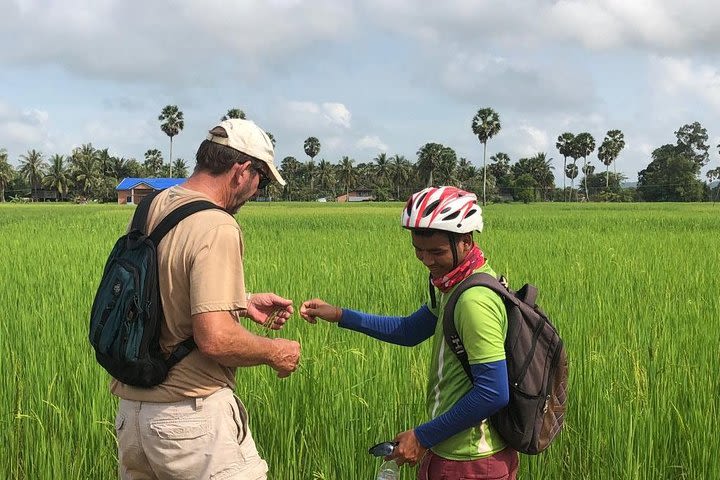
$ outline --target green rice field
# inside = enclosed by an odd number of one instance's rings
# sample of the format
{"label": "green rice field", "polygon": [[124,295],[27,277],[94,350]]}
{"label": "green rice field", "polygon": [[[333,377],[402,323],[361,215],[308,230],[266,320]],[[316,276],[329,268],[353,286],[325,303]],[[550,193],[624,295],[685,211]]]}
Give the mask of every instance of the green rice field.
{"label": "green rice field", "polygon": [[[569,408],[564,431],[547,452],[535,457],[521,456],[521,479],[719,479],[720,470],[720,204],[534,204],[528,205],[489,205],[485,210],[485,232],[475,237],[496,271],[506,274],[514,288],[531,281],[540,288],[540,300],[566,341],[570,364]],[[0,479],[103,479],[117,477],[114,417],[117,400],[108,392],[108,377],[95,361],[87,339],[89,309],[107,254],[127,223],[133,207],[109,205],[36,205],[0,205]],[[296,314],[279,334],[302,342],[301,368],[288,379],[279,380],[267,366],[238,370],[238,394],[247,405],[257,445],[270,466],[271,479],[373,479],[380,462],[367,455],[367,448],[426,420],[423,401],[430,350],[429,341],[413,349],[384,344],[326,323],[308,325]],[[385,314],[409,314],[421,305],[427,293],[426,270],[414,257],[408,233],[399,227],[400,204],[251,204],[237,215],[246,237],[246,282],[250,292],[273,291],[294,300],[296,305],[315,295],[340,305]],[[414,478],[415,469],[404,468],[403,479]],[[265,335],[258,325],[247,323],[248,328]]]}

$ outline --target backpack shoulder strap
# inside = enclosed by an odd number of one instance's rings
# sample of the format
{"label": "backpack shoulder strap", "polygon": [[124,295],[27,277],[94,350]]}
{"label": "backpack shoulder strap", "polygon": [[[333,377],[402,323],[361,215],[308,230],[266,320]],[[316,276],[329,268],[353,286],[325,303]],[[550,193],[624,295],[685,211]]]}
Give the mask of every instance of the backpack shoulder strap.
{"label": "backpack shoulder strap", "polygon": [[155,197],[159,195],[164,190],[157,190],[147,195],[141,200],[134,213],[131,226],[131,230],[139,231],[147,234],[147,220],[151,204]]}
{"label": "backpack shoulder strap", "polygon": [[463,292],[472,287],[481,286],[489,288],[505,299],[507,299],[516,305],[518,301],[507,288],[494,277],[486,273],[476,273],[471,275],[460,283],[454,290],[450,296],[444,308],[443,317],[443,332],[445,340],[462,365],[471,383],[473,380],[467,353],[454,323],[454,313],[455,307],[460,296]]}
{"label": "backpack shoulder strap", "polygon": [[178,345],[175,349],[170,355],[166,361],[166,364],[169,370],[171,368],[190,353],[191,353],[194,348],[196,348],[196,344],[193,337],[190,337]]}
{"label": "backpack shoulder strap", "polygon": [[176,226],[181,221],[191,215],[200,211],[212,209],[224,210],[220,207],[210,201],[200,200],[188,203],[177,208],[169,213],[155,228],[149,236],[152,243],[157,247],[166,234]]}

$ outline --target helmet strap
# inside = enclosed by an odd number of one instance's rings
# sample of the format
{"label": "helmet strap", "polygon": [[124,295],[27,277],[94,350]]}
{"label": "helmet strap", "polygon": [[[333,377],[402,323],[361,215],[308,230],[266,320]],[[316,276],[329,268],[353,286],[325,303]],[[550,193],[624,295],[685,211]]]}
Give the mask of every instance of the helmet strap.
{"label": "helmet strap", "polygon": [[453,270],[459,265],[458,259],[457,242],[457,235],[453,232],[447,232],[448,237],[453,258]]}

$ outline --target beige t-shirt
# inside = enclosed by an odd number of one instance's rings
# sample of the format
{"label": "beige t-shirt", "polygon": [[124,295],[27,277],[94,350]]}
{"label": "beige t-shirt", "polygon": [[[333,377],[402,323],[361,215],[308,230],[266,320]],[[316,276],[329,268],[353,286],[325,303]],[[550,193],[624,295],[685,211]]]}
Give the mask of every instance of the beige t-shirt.
{"label": "beige t-shirt", "polygon": [[[165,321],[161,326],[160,344],[164,354],[169,355],[176,346],[193,335],[191,315],[213,311],[236,311],[247,308],[242,258],[243,242],[241,230],[234,217],[222,210],[206,210],[194,214],[184,219],[162,239],[157,249],[160,289]],[[152,388],[133,387],[112,379],[110,392],[124,399],[154,402],[173,402],[188,397],[208,396],[223,387],[235,388],[235,369],[223,366],[195,350],[173,367],[163,383]],[[211,200],[204,195],[177,185],[161,193],[153,200],[148,217],[148,225],[151,230],[172,210],[193,200]]]}

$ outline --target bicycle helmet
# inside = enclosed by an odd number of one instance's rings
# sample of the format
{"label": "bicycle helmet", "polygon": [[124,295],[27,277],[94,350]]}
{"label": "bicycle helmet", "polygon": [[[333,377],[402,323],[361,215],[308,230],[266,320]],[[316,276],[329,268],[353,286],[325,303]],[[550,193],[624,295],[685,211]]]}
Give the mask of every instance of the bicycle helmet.
{"label": "bicycle helmet", "polygon": [[432,229],[455,233],[468,233],[474,231],[482,232],[483,227],[482,210],[478,204],[476,195],[451,186],[428,187],[412,195],[403,210],[401,221],[403,227],[409,229]]}

